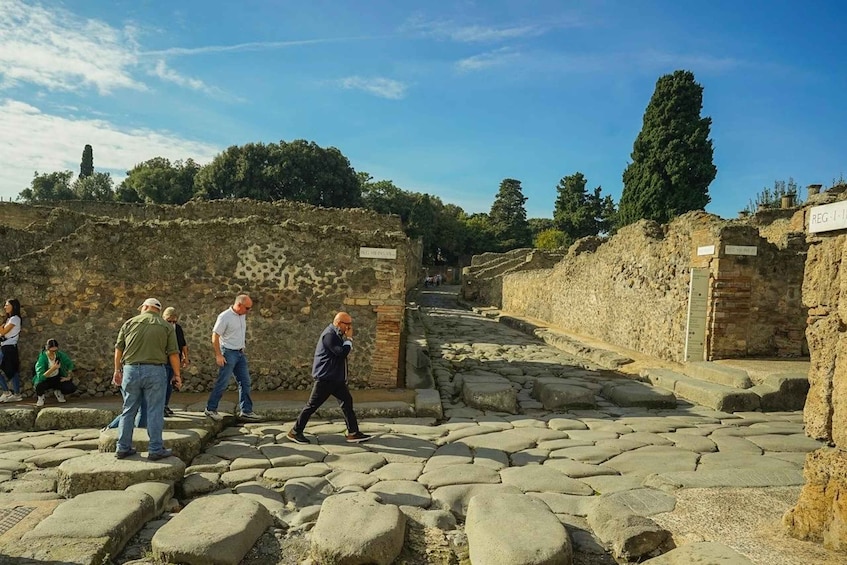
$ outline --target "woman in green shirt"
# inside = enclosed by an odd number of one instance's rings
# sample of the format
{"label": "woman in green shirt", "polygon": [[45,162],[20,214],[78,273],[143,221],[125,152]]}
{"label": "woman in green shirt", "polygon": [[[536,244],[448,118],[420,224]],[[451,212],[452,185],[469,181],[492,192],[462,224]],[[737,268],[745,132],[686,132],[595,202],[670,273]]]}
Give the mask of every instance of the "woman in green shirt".
{"label": "woman in green shirt", "polygon": [[47,390],[53,389],[58,402],[62,403],[66,401],[64,395],[73,393],[76,389],[71,376],[74,365],[68,354],[60,350],[57,340],[51,338],[47,342],[44,349],[40,354],[36,362],[33,382],[37,396],[36,406],[43,406],[45,402],[45,394]]}

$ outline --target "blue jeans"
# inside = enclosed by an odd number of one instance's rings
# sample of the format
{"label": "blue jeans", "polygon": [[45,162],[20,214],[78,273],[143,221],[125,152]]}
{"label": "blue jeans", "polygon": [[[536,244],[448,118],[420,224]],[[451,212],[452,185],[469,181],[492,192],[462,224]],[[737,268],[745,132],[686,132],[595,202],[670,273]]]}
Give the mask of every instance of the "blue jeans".
{"label": "blue jeans", "polygon": [[223,348],[223,354],[225,361],[224,366],[219,368],[219,372],[216,382],[207,402],[207,411],[217,411],[219,403],[228,385],[230,377],[234,375],[238,386],[240,413],[252,413],[253,405],[250,395],[251,383],[246,355],[241,351]]}
{"label": "blue jeans", "polygon": [[[145,398],[141,398],[140,408],[137,415],[134,420],[135,427],[142,428],[147,428],[147,403]],[[118,414],[105,428],[111,429],[118,428],[122,414]],[[122,387],[121,392],[123,397],[123,389]]]}
{"label": "blue jeans", "polygon": [[164,450],[162,435],[164,425],[165,365],[125,365],[123,371],[122,389],[124,397],[123,411],[119,417],[117,452],[128,452],[132,447],[132,440],[135,416],[142,406],[142,402],[146,402],[147,429],[149,440],[148,453],[158,453]]}
{"label": "blue jeans", "polygon": [[[20,394],[21,386],[20,376],[18,372],[9,379],[9,381],[12,385],[12,392],[15,394]],[[9,392],[10,390],[4,377],[0,374],[0,388],[5,392]]]}

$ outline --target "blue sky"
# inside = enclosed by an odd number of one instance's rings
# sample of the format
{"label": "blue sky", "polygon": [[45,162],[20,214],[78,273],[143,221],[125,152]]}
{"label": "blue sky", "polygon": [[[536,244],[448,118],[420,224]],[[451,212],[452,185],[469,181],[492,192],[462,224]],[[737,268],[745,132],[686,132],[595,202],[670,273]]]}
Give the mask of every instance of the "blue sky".
{"label": "blue sky", "polygon": [[764,187],[792,176],[799,185],[828,184],[847,172],[844,129],[847,124],[847,42],[842,35],[847,5],[836,1],[534,1],[530,0],[442,1],[257,0],[229,1],[92,0],[59,2],[0,0],[0,196],[9,200],[29,185],[34,171],[78,170],[84,144],[92,144],[96,168],[120,181],[131,166],[155,156],[209,162],[221,149],[250,142],[304,139],[342,150],[354,168],[409,190],[431,193],[470,212],[487,212],[504,177],[522,180],[528,217],[551,217],[559,179],[579,171],[617,201],[622,189],[621,178],[657,78],[678,69],[691,70],[704,89],[703,116],[710,116],[718,175],[710,187],[710,212],[732,218]]}

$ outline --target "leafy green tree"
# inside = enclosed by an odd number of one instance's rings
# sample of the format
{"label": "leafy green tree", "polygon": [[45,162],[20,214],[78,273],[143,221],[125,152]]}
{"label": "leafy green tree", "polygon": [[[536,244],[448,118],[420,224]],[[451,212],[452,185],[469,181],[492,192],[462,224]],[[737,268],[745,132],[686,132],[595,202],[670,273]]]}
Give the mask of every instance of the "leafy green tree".
{"label": "leafy green tree", "polygon": [[115,200],[114,182],[109,173],[95,172],[88,176],[84,177],[78,177],[74,182],[71,188],[74,194],[76,199],[90,201],[102,201],[106,202]]}
{"label": "leafy green tree", "polygon": [[488,214],[482,213],[475,213],[462,219],[465,235],[464,252],[468,255],[480,254],[487,252],[499,251],[500,246],[496,239],[494,228],[491,224]]}
{"label": "leafy green tree", "polygon": [[498,192],[492,205],[489,217],[500,250],[505,251],[517,248],[528,247],[531,243],[531,236],[526,216],[525,203],[527,199],[522,192],[521,181],[507,178],[502,181]]}
{"label": "leafy green tree", "polygon": [[92,145],[86,144],[83,150],[79,176],[80,179],[91,176],[94,172],[93,153]]}
{"label": "leafy green tree", "polygon": [[693,72],[679,70],[671,74],[660,77],[643,118],[643,126],[634,143],[630,162],[623,174],[623,189],[617,219],[618,226],[627,225],[645,217],[664,224],[676,216],[691,210],[703,209],[709,202],[708,186],[716,176],[717,170],[713,163],[713,147],[710,138],[711,117],[701,117],[703,87],[695,81]]}
{"label": "leafy green tree", "polygon": [[529,218],[528,221],[531,237],[534,241],[539,234],[544,231],[555,228],[554,220],[549,218]]}
{"label": "leafy green tree", "polygon": [[565,246],[566,244],[566,234],[560,230],[553,228],[552,228],[541,231],[534,239],[534,247],[538,249],[555,250]]}
{"label": "leafy green tree", "polygon": [[71,200],[76,197],[70,187],[70,180],[73,176],[73,172],[69,170],[40,174],[36,171],[30,187],[25,189],[20,192],[18,198],[30,203],[55,201],[62,200]]}
{"label": "leafy green tree", "polygon": [[133,202],[137,201],[161,204],[170,204],[181,205],[190,200],[194,194],[194,181],[201,167],[190,158],[184,161],[178,160],[172,163],[169,159],[162,157],[155,157],[137,165],[127,172],[127,176],[117,191],[117,198],[123,201]]}
{"label": "leafy green tree", "polygon": [[242,146],[231,146],[220,154],[196,175],[195,188],[198,195],[209,199],[232,198],[250,198],[267,201],[286,199],[299,201],[325,207],[357,207],[362,205],[361,194],[361,180],[351,166],[348,159],[335,147],[323,148],[314,143],[303,140],[296,140],[289,143],[282,141],[278,144],[249,143]]}

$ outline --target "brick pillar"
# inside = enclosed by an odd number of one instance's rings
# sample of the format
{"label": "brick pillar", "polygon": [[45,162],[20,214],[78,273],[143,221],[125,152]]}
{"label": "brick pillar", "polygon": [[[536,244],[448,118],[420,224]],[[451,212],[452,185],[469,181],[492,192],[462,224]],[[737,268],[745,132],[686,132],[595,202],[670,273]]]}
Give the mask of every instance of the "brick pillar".
{"label": "brick pillar", "polygon": [[747,338],[750,320],[751,297],[752,283],[750,275],[732,259],[722,258],[714,262],[710,299],[710,311],[707,341],[707,359],[711,360],[724,358],[743,357],[747,355]]}
{"label": "brick pillar", "polygon": [[376,388],[395,388],[400,386],[400,366],[401,338],[405,309],[404,304],[398,305],[381,305],[374,308],[377,314],[375,348],[372,360],[372,372],[368,382],[369,386]]}

